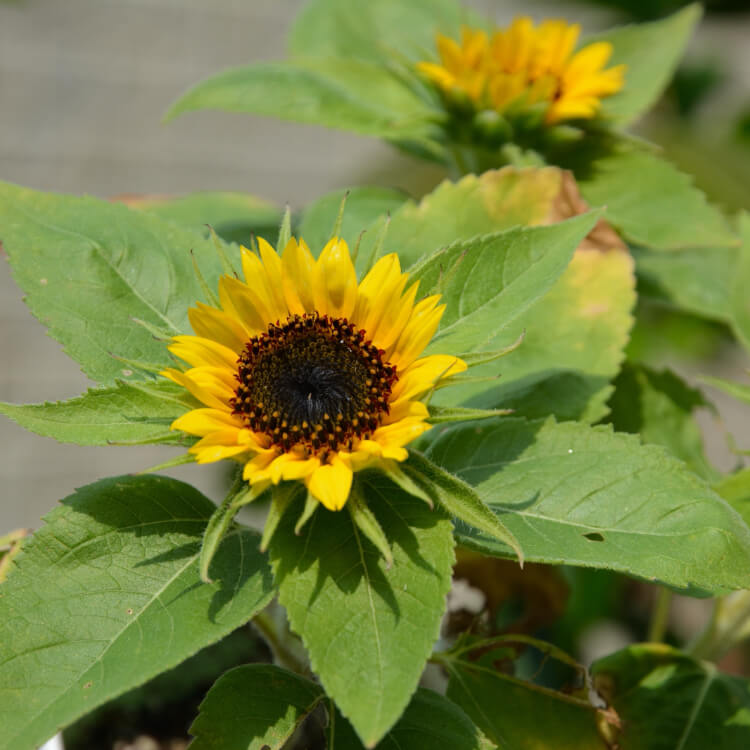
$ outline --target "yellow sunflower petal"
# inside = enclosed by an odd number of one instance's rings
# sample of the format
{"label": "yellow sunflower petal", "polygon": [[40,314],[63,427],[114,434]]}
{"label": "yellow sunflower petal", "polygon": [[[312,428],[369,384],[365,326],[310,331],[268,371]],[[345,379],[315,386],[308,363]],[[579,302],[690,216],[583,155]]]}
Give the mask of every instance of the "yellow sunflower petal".
{"label": "yellow sunflower petal", "polygon": [[261,450],[245,463],[243,470],[243,479],[254,485],[258,483],[270,483],[270,480],[264,471],[278,455],[278,451],[272,447],[268,449]]}
{"label": "yellow sunflower petal", "polygon": [[335,456],[329,464],[322,465],[315,469],[306,480],[306,484],[309,490],[315,498],[330,510],[339,510],[344,507],[350,492],[353,476],[352,469],[339,457]]}
{"label": "yellow sunflower petal", "polygon": [[209,408],[198,408],[190,411],[180,417],[172,423],[171,429],[178,430],[197,436],[206,436],[214,432],[228,429],[245,427],[239,418],[227,411]]}
{"label": "yellow sunflower petal", "polygon": [[357,297],[357,284],[356,273],[349,252],[348,245],[343,239],[333,238],[326,244],[316,264],[313,282],[313,292],[315,308],[320,314],[346,318],[350,318],[354,309]]}
{"label": "yellow sunflower petal", "polygon": [[441,379],[457,374],[466,370],[467,366],[465,362],[459,358],[448,355],[430,355],[414,361],[400,376],[392,391],[392,399],[394,403],[403,399],[416,399],[431,389],[435,383]]}
{"label": "yellow sunflower petal", "polygon": [[415,306],[411,316],[389,357],[390,361],[401,369],[405,368],[418,357],[435,334],[446,305],[437,305],[439,298],[438,294],[423,300]]}
{"label": "yellow sunflower petal", "polygon": [[234,369],[237,363],[237,353],[228,347],[210,338],[197,336],[180,335],[173,338],[173,342],[168,348],[170,352],[191,365],[198,366],[202,365]]}
{"label": "yellow sunflower petal", "polygon": [[201,337],[213,340],[238,354],[243,350],[248,338],[249,331],[232,316],[223,311],[198,302],[197,307],[188,309],[188,317],[193,331]]}
{"label": "yellow sunflower petal", "polygon": [[[162,375],[185,388],[202,403],[211,408],[221,410],[229,410],[225,389],[221,387],[221,384],[201,376],[193,377],[191,371],[185,372],[170,368],[161,372]],[[230,391],[228,398],[232,397],[234,392]]]}
{"label": "yellow sunflower petal", "polygon": [[270,321],[266,308],[258,297],[252,293],[248,285],[233,277],[224,276],[219,279],[219,299],[224,310],[243,325],[253,336],[266,330]]}
{"label": "yellow sunflower petal", "polygon": [[[272,320],[287,318],[289,312],[283,291],[282,260],[272,246],[264,238],[258,238],[258,245],[262,263],[265,273],[263,279],[266,285],[266,290],[272,306]],[[251,283],[256,283],[255,278]]]}
{"label": "yellow sunflower petal", "polygon": [[292,237],[287,244],[282,254],[282,285],[287,306],[292,314],[300,315],[313,312],[315,308],[312,290],[315,261],[303,239],[299,243]]}

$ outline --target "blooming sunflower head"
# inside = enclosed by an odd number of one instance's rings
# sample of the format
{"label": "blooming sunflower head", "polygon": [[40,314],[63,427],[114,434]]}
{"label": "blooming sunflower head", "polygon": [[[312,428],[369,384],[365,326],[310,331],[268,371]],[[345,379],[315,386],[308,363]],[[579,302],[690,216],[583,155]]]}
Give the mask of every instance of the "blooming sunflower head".
{"label": "blooming sunflower head", "polygon": [[594,42],[575,51],[581,27],[561,20],[547,20],[536,26],[529,17],[517,17],[509,27],[496,30],[489,34],[482,30],[463,27],[460,41],[438,34],[436,41],[440,62],[419,62],[418,69],[441,90],[449,101],[468,99],[477,110],[491,110],[506,115],[532,110],[542,111],[547,125],[567,120],[594,118],[599,111],[602,98],[616,93],[624,86],[625,65],[604,69],[614,49],[609,42]]}
{"label": "blooming sunflower head", "polygon": [[243,279],[228,275],[221,277],[215,306],[199,303],[188,312],[194,335],[176,335],[168,349],[188,366],[168,369],[161,373],[188,390],[202,405],[174,420],[172,428],[200,438],[189,450],[200,464],[230,458],[243,463],[243,477],[257,493],[286,479],[304,482],[311,496],[331,510],[341,509],[348,499],[354,472],[372,466],[388,467],[408,457],[404,446],[429,429],[427,406],[420,401],[443,378],[467,369],[464,361],[449,355],[420,356],[436,330],[444,308],[435,295],[417,301],[418,282],[410,285],[395,253],[380,258],[359,284],[346,242],[336,237],[328,242],[316,261],[304,241],[290,239],[280,256],[266,241],[259,239],[257,254],[241,247]]}

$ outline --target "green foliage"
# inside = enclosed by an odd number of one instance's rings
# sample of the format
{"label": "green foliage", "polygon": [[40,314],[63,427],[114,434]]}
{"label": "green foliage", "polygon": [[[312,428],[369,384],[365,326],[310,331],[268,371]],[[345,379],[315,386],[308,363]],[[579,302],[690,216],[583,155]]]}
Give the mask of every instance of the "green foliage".
{"label": "green foliage", "polygon": [[718,472],[708,461],[704,453],[701,431],[692,415],[694,410],[710,406],[699,390],[688,387],[677,375],[668,370],[657,372],[643,366],[626,365],[615,382],[615,389],[610,405],[612,410],[610,420],[615,430],[641,435],[642,442],[666,446],[673,455],[683,460],[696,474],[711,482],[718,478]]}
{"label": "green foliage", "polygon": [[732,317],[729,294],[736,272],[738,249],[733,247],[715,247],[678,250],[667,252],[634,247],[633,253],[642,294],[685,312],[712,320],[729,323]]}
{"label": "green foliage", "polygon": [[[606,427],[591,428],[580,424],[505,418],[494,423],[483,421],[474,426],[446,428],[431,444],[426,455],[473,486],[518,540],[528,561],[607,568],[697,593],[716,593],[750,586],[750,531],[735,512],[683,465],[657,446],[640,446],[637,438],[612,432]],[[508,556],[510,549],[470,527],[458,523],[456,533],[459,542],[486,554]]]}
{"label": "green foliage", "polygon": [[[326,720],[318,706],[326,705],[325,696],[320,686],[303,677],[273,666],[263,665],[247,665],[229,671],[216,682],[201,705],[199,715],[190,730],[196,738],[191,746],[196,750],[226,750],[231,748],[280,750],[304,720],[312,714],[311,720],[321,734],[325,730],[328,750],[359,750],[364,747],[346,720],[331,706]],[[411,750],[430,750],[443,744],[456,750],[488,750],[492,747],[463,712],[456,705],[430,690],[418,690],[398,722],[377,745],[380,750],[396,750],[407,747]]]}
{"label": "green foliage", "polygon": [[434,38],[437,31],[457,37],[461,24],[473,22],[476,17],[471,11],[454,0],[389,0],[355,5],[345,0],[314,0],[307,4],[294,23],[290,36],[289,49],[292,56],[325,58],[332,57],[363,59],[381,63],[393,58],[394,54],[401,55],[413,61],[423,59],[428,52],[434,48]]}
{"label": "green foliage", "polygon": [[[480,237],[468,242],[456,243],[436,252],[414,266],[411,272],[425,294],[441,293],[441,301],[447,306],[428,352],[469,352],[486,348],[491,338],[547,291],[566,269],[576,247],[595,224],[600,214],[593,212],[549,227],[535,227],[512,229],[502,233]],[[488,329],[487,320],[498,321],[497,327]],[[521,332],[514,328],[514,339]]]}
{"label": "green foliage", "polygon": [[635,300],[632,260],[627,253],[620,251],[579,250],[566,270],[546,295],[515,319],[514,325],[492,339],[487,348],[501,348],[512,343],[518,330],[526,331],[524,340],[514,353],[500,361],[475,367],[471,374],[497,377],[494,383],[471,383],[437,392],[435,402],[441,404],[461,400],[473,406],[487,408],[512,408],[517,415],[534,418],[555,414],[560,419],[578,419],[591,422],[601,419],[607,412],[606,402],[613,388],[608,383],[619,371],[632,322],[631,310]]}
{"label": "green foliage", "polygon": [[360,236],[370,224],[380,217],[393,213],[407,200],[407,196],[400,191],[374,187],[355,187],[347,190],[338,190],[327,194],[307,206],[303,213],[299,228],[299,236],[304,239],[316,257],[330,238],[342,201],[346,201],[341,230],[341,236],[347,241],[352,252],[360,240]]}
{"label": "green foliage", "polygon": [[78,397],[63,402],[19,405],[0,403],[0,412],[32,432],[64,442],[76,443],[80,445],[108,445],[114,443],[181,442],[180,433],[170,433],[169,427],[172,421],[190,408],[194,408],[195,402],[184,390],[168,382],[134,383],[116,381],[113,387],[93,389]]}
{"label": "green foliage", "polygon": [[270,202],[252,195],[235,192],[198,192],[173,198],[159,197],[148,197],[126,200],[128,206],[143,210],[162,219],[170,220],[208,234],[208,226],[212,227],[223,240],[249,244],[252,234],[259,234],[270,241],[277,230],[281,219],[281,210]]}
{"label": "green foliage", "polygon": [[[486,172],[480,176],[468,175],[455,182],[445,181],[419,202],[409,201],[392,214],[379,255],[397,252],[405,269],[414,264],[426,255],[454,242],[516,227],[549,223],[553,218],[553,205],[561,190],[561,172],[555,168],[537,170],[508,168]],[[362,241],[359,257],[358,269],[374,254],[382,231],[386,223],[386,217],[382,217],[370,226]]]}
{"label": "green foliage", "polygon": [[[164,343],[156,339],[148,329],[133,322],[135,318],[168,335],[190,331],[186,310],[203,296],[192,265],[191,250],[210,287],[215,289],[220,271],[213,242],[199,233],[121,205],[86,197],[58,196],[0,183],[0,239],[9,258],[15,279],[26,295],[25,299],[34,315],[47,325],[50,334],[62,344],[67,352],[91,379],[110,386],[124,376],[122,363],[112,355],[158,367],[172,364]],[[143,376],[136,370],[128,379],[143,380]]]}
{"label": "green foliage", "polygon": [[[167,120],[191,110],[214,109],[255,114],[349,130],[390,140],[412,141],[433,149],[435,133],[433,123],[442,116],[440,110],[421,97],[396,74],[381,65],[361,60],[314,59],[275,63],[260,63],[229,70],[203,81],[182,96],[169,110]],[[379,92],[375,100],[368,93],[373,91]]]}
{"label": "green foliage", "polygon": [[[492,657],[505,662],[518,658],[518,647],[512,648],[511,638],[507,643],[500,639],[491,652],[487,644],[487,654],[476,660],[449,654],[441,659],[449,675],[447,696],[464,710],[484,733],[499,747],[510,747],[520,750],[531,750],[542,747],[553,747],[557,750],[605,750],[608,746],[598,729],[598,724],[605,724],[604,714],[591,705],[584,690],[560,692],[496,669],[493,665]],[[551,660],[564,659],[561,664],[569,665],[569,660],[556,649],[549,647]],[[526,644],[527,639],[521,637],[520,644]]]}
{"label": "green foliage", "polygon": [[454,561],[451,522],[438,511],[431,511],[422,500],[414,499],[377,474],[362,483],[363,496],[388,539],[394,557],[390,569],[378,549],[362,536],[348,513],[334,513],[321,508],[304,527],[300,536],[294,534],[294,504],[283,518],[271,542],[270,551],[280,602],[286,607],[291,627],[301,636],[310,656],[312,668],[321,680],[322,685],[368,746],[374,745],[393,726],[410,700],[438,633]]}
{"label": "green foliage", "polygon": [[592,667],[595,686],[617,712],[623,724],[622,734],[616,739],[621,750],[704,750],[709,747],[719,750],[738,750],[750,744],[750,685],[746,679],[723,674],[711,663],[694,660],[669,646],[652,644],[635,645],[599,660]]}
{"label": "green foliage", "polygon": [[620,125],[625,125],[636,119],[653,105],[668,83],[674,72],[701,14],[699,4],[693,4],[665,19],[649,23],[616,28],[597,35],[585,41],[603,40],[611,42],[614,48],[610,64],[627,64],[624,90],[602,101],[602,113]]}
{"label": "green foliage", "polygon": [[48,516],[46,525],[26,544],[0,594],[0,685],[4,698],[0,706],[0,747],[16,750],[41,744],[61,727],[113,697],[170,668],[247,621],[270,600],[273,593],[270,569],[257,550],[258,536],[245,530],[229,537],[215,559],[213,570],[217,584],[201,585],[197,572],[201,535],[215,506],[195,489],[175,480],[151,476],[109,478],[82,488]]}
{"label": "green foliage", "polygon": [[740,341],[750,352],[750,214],[743,212],[739,219],[739,227],[742,243],[740,251],[740,255],[733,282],[730,288],[730,300],[734,329]]}
{"label": "green foliage", "polygon": [[621,146],[593,161],[580,176],[580,186],[583,197],[595,205],[607,205],[607,218],[630,242],[659,250],[674,250],[687,248],[737,245],[737,241],[720,211],[708,203],[704,195],[692,185],[692,179],[650,151]]}

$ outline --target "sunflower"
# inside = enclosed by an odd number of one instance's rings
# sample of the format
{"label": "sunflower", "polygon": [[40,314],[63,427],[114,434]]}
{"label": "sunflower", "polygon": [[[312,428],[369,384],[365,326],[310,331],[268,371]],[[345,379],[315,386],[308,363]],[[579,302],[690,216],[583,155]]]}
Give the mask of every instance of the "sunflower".
{"label": "sunflower", "polygon": [[331,510],[340,510],[347,502],[355,471],[374,466],[386,469],[407,458],[405,446],[430,428],[424,397],[443,379],[467,369],[463,361],[451,355],[420,356],[437,329],[444,308],[436,294],[417,301],[418,281],[410,285],[395,253],[380,258],[359,284],[346,241],[331,238],[316,261],[304,241],[291,238],[280,256],[263,238],[258,241],[258,254],[241,247],[243,281],[228,274],[220,278],[216,305],[198,304],[188,312],[194,335],[174,336],[168,350],[191,367],[165,369],[162,374],[187,389],[202,405],[175,419],[170,427],[200,438],[189,450],[199,464],[231,458],[244,464],[243,476],[255,495],[284,480],[303,481],[310,495]]}
{"label": "sunflower", "polygon": [[561,20],[545,20],[537,28],[529,17],[517,17],[508,28],[496,30],[490,35],[481,30],[463,27],[460,42],[439,34],[435,40],[441,62],[419,62],[417,68],[446,94],[467,97],[477,109],[490,109],[501,113],[538,107],[544,110],[546,123],[553,124],[564,120],[595,117],[599,110],[602,98],[616,93],[624,86],[625,65],[604,69],[614,50],[609,42],[594,42],[574,52],[581,27]]}

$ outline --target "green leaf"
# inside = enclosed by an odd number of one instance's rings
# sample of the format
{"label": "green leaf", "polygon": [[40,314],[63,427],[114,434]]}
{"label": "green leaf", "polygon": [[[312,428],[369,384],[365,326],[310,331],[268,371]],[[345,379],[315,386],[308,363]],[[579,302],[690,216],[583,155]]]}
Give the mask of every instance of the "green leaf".
{"label": "green leaf", "polygon": [[667,645],[655,644],[633,645],[596,662],[592,667],[595,685],[600,693],[614,708],[622,721],[623,729],[617,741],[621,750],[738,750],[750,746],[750,684],[747,679],[723,674],[712,663],[694,660]]}
{"label": "green leaf", "polygon": [[[717,592],[750,587],[750,531],[738,515],[701,480],[659,446],[642,446],[636,437],[615,433],[608,427],[589,427],[579,424],[505,418],[494,423],[485,420],[475,425],[443,429],[427,451],[427,457],[473,486],[518,540],[528,561],[574,565],[610,569],[696,593]],[[510,549],[468,526],[457,524],[457,541],[486,554],[508,556]]]}
{"label": "green leaf", "polygon": [[221,270],[213,243],[196,232],[114,203],[94,199],[41,193],[0,182],[0,239],[8,255],[16,282],[24,290],[28,306],[90,378],[108,386],[123,375],[123,365],[112,354],[158,367],[172,364],[164,343],[155,339],[144,326],[134,323],[134,318],[169,334],[190,331],[186,310],[203,296],[193,270],[191,250],[210,286],[214,288]]}
{"label": "green leaf", "polygon": [[602,115],[615,119],[619,125],[626,125],[647,111],[656,101],[670,80],[677,66],[701,14],[700,4],[693,4],[664,19],[654,22],[611,29],[585,41],[610,41],[613,46],[613,53],[608,65],[626,64],[627,68],[625,74],[625,87],[618,93],[602,100]]}
{"label": "green leaf", "polygon": [[736,276],[737,248],[725,247],[674,250],[670,253],[635,247],[632,252],[636,262],[636,268],[642,293],[683,311],[713,320],[729,323],[732,315],[730,307],[729,291]]}
{"label": "green leaf", "polygon": [[608,154],[596,159],[587,172],[578,178],[582,196],[594,205],[606,205],[608,219],[630,242],[658,250],[674,250],[688,248],[737,245],[737,240],[720,211],[707,202],[704,194],[692,185],[692,179],[679,171],[673,165],[648,151],[621,145]]}
{"label": "green leaf", "polygon": [[709,481],[715,481],[720,476],[705,456],[701,431],[692,414],[698,408],[711,407],[699,390],[690,387],[676,375],[668,370],[657,372],[643,366],[627,364],[615,381],[615,391],[610,402],[611,412],[609,420],[616,431],[639,434],[644,443],[661,445],[669,449],[674,456],[682,460],[698,475]]}
{"label": "green leaf", "polygon": [[[496,746],[487,739],[462,709],[446,698],[430,690],[419,689],[397,723],[377,746],[378,750],[434,750],[438,748],[449,748],[453,750],[496,750]],[[336,712],[328,729],[329,745],[330,750],[360,750],[364,747],[346,719]]]}
{"label": "green leaf", "polygon": [[743,518],[748,525],[750,525],[750,467],[738,471],[723,478],[714,485],[714,490],[730,504]]}
{"label": "green leaf", "polygon": [[387,538],[375,515],[368,506],[359,486],[355,485],[352,489],[347,504],[347,508],[357,529],[378,549],[386,563],[386,569],[390,569],[393,564],[393,555]]}
{"label": "green leaf", "polygon": [[[598,710],[584,697],[561,692],[494,669],[481,662],[449,657],[443,662],[450,677],[447,693],[448,698],[458,704],[487,736],[500,747],[516,750],[535,750],[539,748],[554,748],[558,750],[607,750],[608,746],[598,731],[598,724],[603,721],[603,712]],[[509,653],[499,652],[507,660]]]}
{"label": "green leaf", "polygon": [[[450,352],[473,351],[487,347],[489,340],[550,289],[567,267],[577,246],[593,227],[599,215],[596,211],[551,226],[518,228],[454,244],[431,255],[412,269],[413,278],[420,281],[420,291],[426,294],[441,293],[441,302],[446,305],[437,334],[428,348],[429,352]],[[514,329],[514,338],[520,332]]]}
{"label": "green leaf", "polygon": [[323,196],[307,206],[303,213],[299,228],[299,236],[305,239],[312,252],[316,257],[330,238],[342,200],[346,197],[346,202],[341,231],[341,235],[347,242],[352,252],[357,245],[361,233],[380,216],[395,212],[407,199],[407,195],[400,191],[376,187],[353,187],[353,188],[334,191]]}
{"label": "green leaf", "polygon": [[379,552],[357,529],[348,513],[334,512],[321,508],[305,526],[300,537],[294,534],[294,508],[285,514],[271,542],[270,552],[281,603],[286,607],[292,629],[302,637],[311,659],[312,667],[326,690],[368,746],[375,745],[399,718],[413,693],[438,633],[454,559],[451,522],[443,514],[428,509],[424,502],[405,493],[379,474],[363,480],[363,492],[393,551],[394,563],[389,570]]}
{"label": "green leaf", "polygon": [[597,421],[607,413],[606,402],[612,389],[608,382],[619,372],[632,321],[631,310],[635,300],[633,265],[629,254],[619,250],[599,251],[579,248],[566,270],[549,292],[515,320],[513,324],[491,341],[491,348],[510,346],[521,329],[526,332],[522,346],[499,362],[482,365],[471,370],[478,376],[499,375],[499,380],[455,386],[436,393],[432,403],[444,405],[460,401],[477,408],[512,408],[517,415],[533,418],[555,414],[558,418]]}
{"label": "green leaf", "polygon": [[[419,202],[408,201],[392,215],[380,255],[397,252],[405,269],[437,249],[461,240],[467,240],[514,227],[546,224],[559,219],[555,208],[563,190],[564,172],[554,167],[535,169],[506,168],[488,171],[479,176],[469,174],[456,182],[445,181]],[[357,265],[358,271],[362,271],[380,237],[386,218],[381,216],[368,230],[363,238]]]}
{"label": "green leaf", "polygon": [[265,748],[280,750],[302,722],[325,697],[320,687],[309,680],[273,665],[253,664],[238,667],[227,672],[216,681],[200,705],[200,712],[190,728],[190,733],[196,738],[191,744],[192,750],[228,750],[232,749],[261,750]]}
{"label": "green leaf", "polygon": [[274,594],[269,568],[257,549],[257,534],[241,530],[226,539],[212,566],[217,584],[201,585],[197,568],[201,536],[215,505],[193,488],[175,480],[152,476],[108,478],[80,489],[47,517],[45,526],[26,544],[0,594],[0,726],[0,748],[16,750],[41,744],[62,727],[106,701],[172,667],[249,620]]}
{"label": "green leaf", "polygon": [[378,2],[353,4],[347,0],[315,0],[309,2],[297,17],[291,31],[289,42],[290,54],[299,56],[355,58],[383,63],[404,56],[416,61],[433,57],[437,30],[457,38],[461,24],[472,22],[475,16],[469,9],[452,0],[378,0]]}
{"label": "green leaf", "polygon": [[230,69],[201,82],[185,94],[171,107],[166,118],[171,119],[188,111],[211,109],[254,114],[348,130],[392,140],[429,141],[437,133],[432,124],[442,113],[418,96],[396,75],[382,66],[361,60],[341,59],[309,60],[262,63]]}
{"label": "green leaf", "polygon": [[107,445],[113,443],[146,442],[153,441],[179,443],[183,441],[179,433],[170,433],[170,423],[193,406],[193,401],[185,391],[165,382],[142,384],[116,381],[115,387],[91,389],[81,396],[63,402],[17,405],[0,402],[0,412],[31,432],[65,442],[87,445]]}
{"label": "green leaf", "polygon": [[410,472],[415,473],[421,484],[426,483],[434,492],[441,505],[450,515],[512,548],[520,563],[523,568],[524,554],[517,541],[495,514],[480,498],[473,488],[450,473],[443,470],[417,451],[411,450],[405,467]]}
{"label": "green leaf", "polygon": [[238,192],[197,192],[187,195],[174,197],[148,196],[128,199],[124,201],[128,206],[142,210],[162,219],[169,220],[208,234],[207,225],[212,227],[218,235],[228,242],[236,242],[248,245],[253,234],[260,235],[271,241],[277,232],[282,213],[279,207],[268,201],[252,195]]}
{"label": "green leaf", "polygon": [[738,262],[730,289],[730,300],[733,322],[733,327],[741,343],[750,351],[750,214],[744,212],[740,215],[739,224],[739,229],[742,242]]}
{"label": "green leaf", "polygon": [[[189,731],[196,737],[191,746],[194,750],[227,750],[231,748],[280,750],[302,722],[325,698],[323,691],[316,683],[275,666],[252,664],[238,667],[222,675],[212,687],[201,704],[199,714]],[[454,750],[490,750],[490,745],[464,713],[454,704],[432,691],[419,689],[398,722],[377,746],[382,750],[397,750],[402,747],[411,750],[430,750],[441,745]],[[363,746],[347,721],[335,709],[330,712],[327,726],[328,750],[360,750]]]}
{"label": "green leaf", "polygon": [[743,402],[750,404],[750,385],[743,384],[711,376],[702,376],[701,380],[707,384],[712,386]]}

